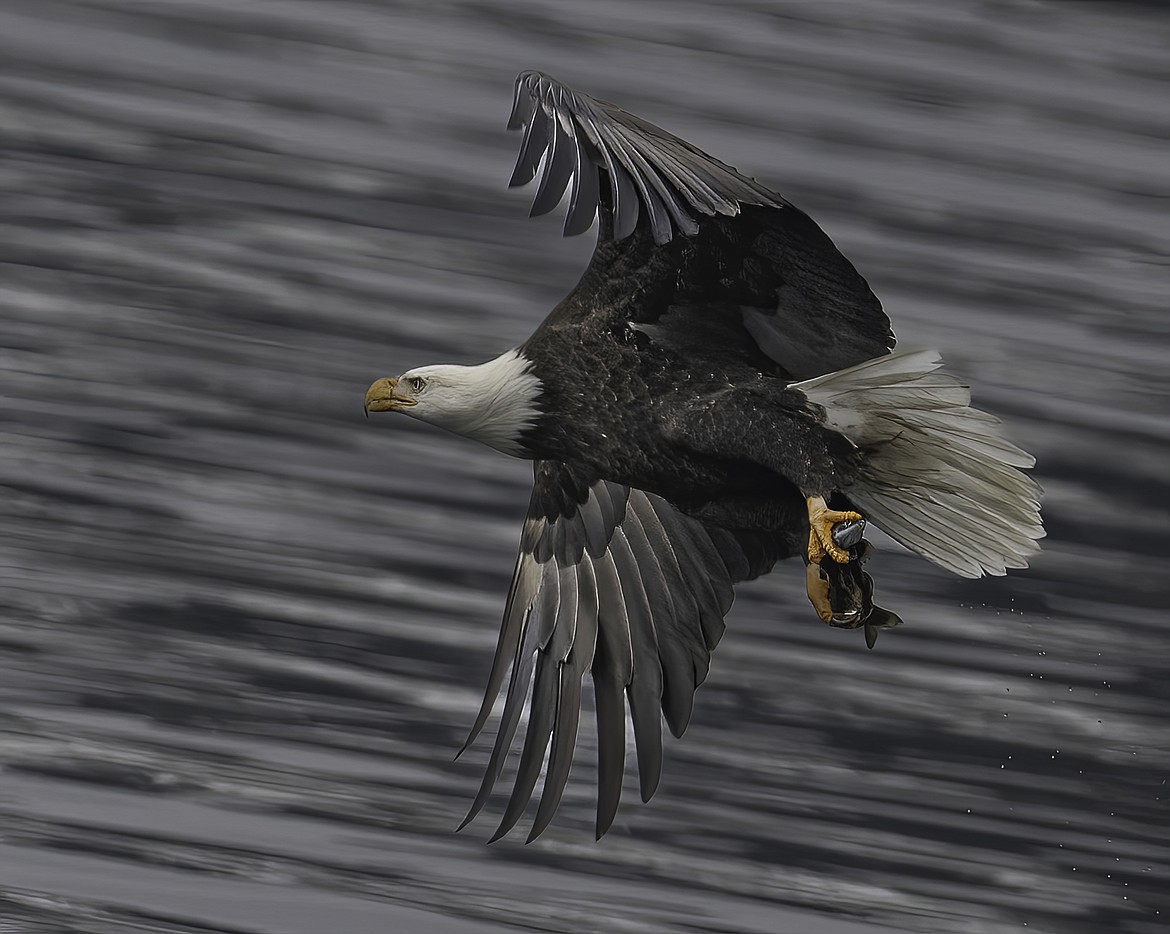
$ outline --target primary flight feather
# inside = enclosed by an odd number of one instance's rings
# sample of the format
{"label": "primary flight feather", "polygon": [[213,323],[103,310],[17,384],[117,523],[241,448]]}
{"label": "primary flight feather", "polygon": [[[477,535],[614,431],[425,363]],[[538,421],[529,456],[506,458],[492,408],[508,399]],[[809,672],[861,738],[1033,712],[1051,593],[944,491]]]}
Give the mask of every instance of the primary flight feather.
{"label": "primary flight feather", "polygon": [[366,411],[399,411],[534,462],[534,486],[485,698],[467,743],[477,738],[507,677],[502,718],[482,784],[464,824],[486,805],[528,705],[529,715],[513,789],[495,839],[509,831],[522,815],[545,765],[544,784],[529,840],[543,832],[559,804],[573,758],[585,674],[591,675],[598,731],[598,837],[610,826],[618,807],[625,763],[627,703],[632,720],[642,800],[652,797],[662,772],[661,723],[681,736],[733,600],[733,584],[767,573],[779,559],[802,555],[810,600],[826,623],[865,628],[872,648],[874,620],[898,621],[872,602],[872,579],[858,570],[869,546],[857,541],[862,518],[941,567],[968,578],[1025,566],[1042,535],[1038,486],[1023,472],[1034,460],[1002,437],[996,419],[970,406],[967,388],[944,372],[934,351],[895,353],[890,321],[864,279],[811,219],[773,191],[654,125],[533,71],[519,75],[509,128],[525,130],[511,184],[527,184],[541,171],[532,214],[550,212],[570,190],[566,235],[599,225],[597,248],[580,282],[523,344],[480,366],[427,366],[375,382],[365,396]]}

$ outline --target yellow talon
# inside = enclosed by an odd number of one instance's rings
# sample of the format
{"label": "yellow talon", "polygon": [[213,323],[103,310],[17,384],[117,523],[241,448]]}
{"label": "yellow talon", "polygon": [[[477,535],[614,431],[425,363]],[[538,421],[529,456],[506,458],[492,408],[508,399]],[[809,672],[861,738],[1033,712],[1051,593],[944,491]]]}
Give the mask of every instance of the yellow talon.
{"label": "yellow talon", "polygon": [[822,578],[818,564],[810,563],[806,568],[806,592],[819,618],[826,623],[831,623],[833,619],[833,613],[829,595],[829,582]]}
{"label": "yellow talon", "polygon": [[862,520],[862,515],[853,511],[840,511],[829,509],[824,498],[820,496],[811,496],[806,499],[809,518],[810,530],[808,553],[809,560],[813,565],[818,564],[828,553],[836,562],[844,564],[849,561],[849,554],[832,540],[832,533],[834,526],[841,522]]}

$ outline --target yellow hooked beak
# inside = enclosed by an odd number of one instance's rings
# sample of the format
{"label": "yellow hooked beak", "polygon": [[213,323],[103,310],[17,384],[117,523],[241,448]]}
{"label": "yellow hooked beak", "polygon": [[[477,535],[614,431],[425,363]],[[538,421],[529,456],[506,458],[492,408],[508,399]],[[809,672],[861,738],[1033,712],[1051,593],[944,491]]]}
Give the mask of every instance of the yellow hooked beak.
{"label": "yellow hooked beak", "polygon": [[397,411],[417,404],[417,400],[396,395],[395,391],[398,383],[398,378],[382,378],[375,381],[366,392],[364,400],[364,408],[366,413],[372,412]]}

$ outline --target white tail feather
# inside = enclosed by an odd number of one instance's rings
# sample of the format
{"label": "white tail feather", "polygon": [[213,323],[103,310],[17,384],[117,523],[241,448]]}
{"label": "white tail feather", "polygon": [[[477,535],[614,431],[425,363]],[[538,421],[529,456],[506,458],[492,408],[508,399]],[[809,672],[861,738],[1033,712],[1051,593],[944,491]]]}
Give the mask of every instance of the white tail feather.
{"label": "white tail feather", "polygon": [[825,411],[827,424],[864,450],[865,456],[858,478],[843,490],[868,519],[910,549],[961,576],[1001,575],[1009,568],[1027,567],[1027,557],[1040,551],[1035,541],[1045,535],[1039,513],[1040,487],[1019,469],[1033,466],[1034,458],[1002,437],[997,418],[971,407],[968,388],[940,370],[941,360],[936,351],[898,352],[792,385]]}

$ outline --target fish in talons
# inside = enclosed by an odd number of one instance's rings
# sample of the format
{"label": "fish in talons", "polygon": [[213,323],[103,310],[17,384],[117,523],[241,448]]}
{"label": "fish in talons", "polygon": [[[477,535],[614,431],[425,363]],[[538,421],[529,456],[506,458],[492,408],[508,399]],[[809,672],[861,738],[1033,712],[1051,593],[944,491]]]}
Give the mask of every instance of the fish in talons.
{"label": "fish in talons", "polygon": [[833,537],[838,547],[845,549],[847,560],[840,562],[827,555],[806,565],[806,587],[809,598],[819,617],[831,627],[848,630],[863,629],[867,648],[873,649],[880,631],[895,628],[904,622],[897,614],[873,603],[874,585],[873,577],[861,568],[874,554],[874,547],[862,537],[866,523],[862,521],[839,524]]}

